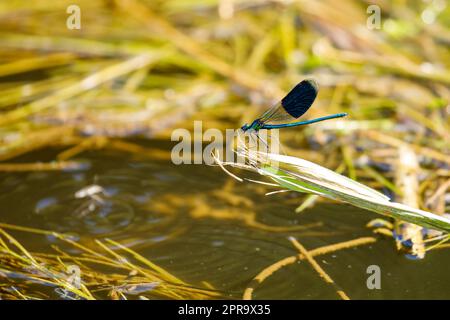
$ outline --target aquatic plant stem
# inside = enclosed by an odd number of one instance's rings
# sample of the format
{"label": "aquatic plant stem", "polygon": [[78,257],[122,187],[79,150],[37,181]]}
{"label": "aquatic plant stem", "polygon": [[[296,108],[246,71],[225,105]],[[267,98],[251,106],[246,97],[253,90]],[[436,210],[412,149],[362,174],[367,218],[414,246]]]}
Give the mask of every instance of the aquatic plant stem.
{"label": "aquatic plant stem", "polygon": [[[420,168],[415,152],[410,148],[406,146],[403,146],[398,149],[398,155],[396,185],[402,190],[402,194],[398,195],[400,202],[405,204],[414,208],[418,208],[418,188],[419,190],[418,176]],[[403,249],[405,241],[412,241],[411,254],[420,259],[425,258],[425,246],[422,233],[423,228],[418,225],[399,220],[397,220],[395,226],[396,234],[400,236],[401,240],[396,238],[397,249]]]}
{"label": "aquatic plant stem", "polygon": [[347,295],[334,281],[316,261],[306,248],[293,237],[288,238],[305,258],[313,268],[320,276],[320,277],[324,279],[324,281],[334,287],[339,297],[343,300],[350,300],[350,299]]}
{"label": "aquatic plant stem", "polygon": [[[254,277],[249,286],[244,290],[243,299],[246,300],[251,300],[254,290],[266,279],[274,273],[284,267],[292,264],[298,261],[304,260],[306,258],[301,252],[298,255],[287,257],[269,266],[264,269]],[[323,255],[337,251],[354,247],[368,244],[376,242],[376,238],[370,237],[363,237],[355,239],[321,247],[314,249],[309,251],[309,255],[313,257]]]}

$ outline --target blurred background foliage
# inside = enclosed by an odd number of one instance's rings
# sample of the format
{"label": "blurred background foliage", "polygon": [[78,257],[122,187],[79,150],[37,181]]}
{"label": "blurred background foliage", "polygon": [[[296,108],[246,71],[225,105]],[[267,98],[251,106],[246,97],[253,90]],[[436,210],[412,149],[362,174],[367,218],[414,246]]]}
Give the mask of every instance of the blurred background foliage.
{"label": "blurred background foliage", "polygon": [[[81,12],[81,30],[69,30],[66,26],[68,1],[42,1],[9,1],[1,4],[0,71],[0,159],[6,161],[24,153],[51,145],[81,145],[85,148],[112,144],[110,138],[137,136],[168,138],[174,127],[192,127],[192,119],[206,120],[204,126],[223,129],[237,127],[277,101],[296,82],[306,77],[314,77],[321,86],[319,97],[307,116],[312,117],[339,112],[349,112],[349,118],[321,124],[305,130],[291,130],[282,137],[287,141],[287,152],[336,168],[345,161],[345,172],[352,178],[370,181],[373,185],[401,194],[394,182],[397,148],[407,145],[421,161],[419,206],[440,213],[445,211],[445,191],[448,186],[450,73],[449,68],[449,7],[445,1],[245,1],[237,0],[141,1],[133,0],[77,1]],[[366,8],[375,3],[380,9],[380,28],[370,28],[373,12]],[[59,160],[66,160],[72,153],[61,155]],[[305,144],[313,151],[301,152]],[[75,163],[60,163],[56,168]]]}

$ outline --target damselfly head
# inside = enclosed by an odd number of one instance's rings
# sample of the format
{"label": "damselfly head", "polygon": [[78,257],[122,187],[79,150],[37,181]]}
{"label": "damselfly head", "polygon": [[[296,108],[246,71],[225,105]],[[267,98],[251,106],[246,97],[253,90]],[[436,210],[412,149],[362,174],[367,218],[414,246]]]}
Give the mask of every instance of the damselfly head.
{"label": "damselfly head", "polygon": [[246,131],[250,128],[250,127],[247,123],[245,124],[241,127],[241,130],[245,132]]}
{"label": "damselfly head", "polygon": [[245,124],[240,128],[245,132],[249,130],[252,129],[256,131],[258,131],[262,126],[261,120],[259,119],[255,119],[250,125],[246,124]]}

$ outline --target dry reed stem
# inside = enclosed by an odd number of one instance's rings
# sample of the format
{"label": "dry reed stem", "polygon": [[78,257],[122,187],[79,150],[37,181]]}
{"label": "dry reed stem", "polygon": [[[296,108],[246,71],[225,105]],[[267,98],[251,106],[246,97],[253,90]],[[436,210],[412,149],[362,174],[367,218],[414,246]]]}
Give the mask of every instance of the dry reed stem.
{"label": "dry reed stem", "polygon": [[[11,145],[7,145],[2,153],[0,153],[0,161],[5,161],[35,150],[43,148],[54,143],[68,136],[72,136],[74,131],[72,127],[52,127],[29,133],[25,133],[20,139],[20,144],[16,141],[12,142]],[[2,119],[0,116],[0,121]]]}
{"label": "dry reed stem", "polygon": [[[0,234],[19,251],[17,252],[9,248],[5,241],[0,236],[0,249],[14,260],[8,259],[9,262],[14,261],[18,262],[17,268],[22,268],[26,271],[30,266],[38,271],[37,275],[21,273],[24,279],[29,279],[52,286],[61,287],[85,299],[95,299],[88,288],[124,281],[124,286],[153,282],[157,282],[158,286],[152,292],[165,298],[180,299],[202,299],[220,296],[217,292],[193,287],[182,281],[137,253],[110,239],[106,239],[106,242],[115,246],[129,254],[145,266],[143,267],[133,263],[126,257],[115,252],[104,243],[96,240],[96,244],[109,255],[97,252],[77,242],[70,240],[67,236],[49,231],[0,223]],[[17,240],[2,229],[9,229],[46,235],[52,235],[82,251],[81,256],[70,256],[58,248],[55,250],[60,254],[33,254],[27,251]],[[57,275],[67,269],[63,260],[70,260],[75,262],[81,267],[84,281],[78,289]],[[99,274],[94,270],[79,261],[108,266],[123,271],[140,273],[144,277],[136,277],[132,282],[126,275],[113,273],[107,274]],[[9,270],[0,268],[0,272],[8,274]],[[21,272],[13,271],[16,275]]]}
{"label": "dry reed stem", "polygon": [[306,248],[293,237],[288,238],[305,258],[313,268],[327,284],[329,284],[334,287],[335,290],[339,297],[343,300],[350,300],[350,299],[345,292],[341,289],[339,287],[334,281],[326,272],[315,260],[313,257]]}
{"label": "dry reed stem", "polygon": [[71,170],[78,169],[83,166],[81,163],[73,161],[54,161],[56,162],[41,163],[43,162],[29,163],[0,163],[0,171],[7,172],[14,172],[35,171],[48,171]]}
{"label": "dry reed stem", "polygon": [[[269,266],[264,269],[253,278],[252,283],[244,290],[243,299],[246,300],[251,300],[254,290],[267,278],[277,271],[286,266],[305,259],[306,258],[301,252],[299,255],[287,257]],[[322,255],[345,249],[368,244],[376,242],[376,238],[370,237],[364,237],[355,239],[321,247],[314,249],[309,251],[309,255],[313,257]]]}
{"label": "dry reed stem", "polygon": [[450,156],[449,156],[438,151],[430,148],[412,144],[406,142],[399,139],[383,133],[377,131],[371,130],[364,130],[359,133],[370,139],[378,142],[384,144],[399,148],[406,145],[408,146],[417,153],[423,156],[428,158],[432,158],[436,160],[450,164]]}
{"label": "dry reed stem", "polygon": [[204,49],[194,40],[180,31],[169,22],[152,12],[150,8],[134,0],[116,0],[115,2],[125,11],[133,15],[142,22],[149,28],[162,34],[179,49],[196,59],[224,77],[231,79],[237,83],[252,90],[258,91],[262,92],[265,96],[271,99],[275,98],[278,99],[284,94],[282,90],[273,84],[264,82],[264,81],[248,72],[246,72],[236,68],[210,53]]}
{"label": "dry reed stem", "polygon": [[[419,187],[418,176],[420,168],[418,162],[415,152],[410,148],[405,145],[398,149],[397,178],[396,177],[397,185],[402,191],[402,195],[400,201],[398,201],[414,208],[418,208],[418,191]],[[425,257],[425,246],[423,240],[422,230],[423,228],[415,224],[409,223],[402,221],[396,221],[395,230],[402,237],[402,241],[396,239],[397,248],[400,249],[403,247],[403,241],[411,240],[412,244],[411,253],[421,259]]]}
{"label": "dry reed stem", "polygon": [[4,113],[0,119],[0,126],[3,126],[24,118],[30,115],[38,112],[58,105],[58,103],[71,98],[96,87],[104,83],[139,69],[147,66],[156,61],[160,58],[159,54],[154,54],[146,53],[131,58],[127,60],[107,67],[91,75],[87,76],[81,80],[73,84],[63,88],[56,92],[34,101],[19,108]]}

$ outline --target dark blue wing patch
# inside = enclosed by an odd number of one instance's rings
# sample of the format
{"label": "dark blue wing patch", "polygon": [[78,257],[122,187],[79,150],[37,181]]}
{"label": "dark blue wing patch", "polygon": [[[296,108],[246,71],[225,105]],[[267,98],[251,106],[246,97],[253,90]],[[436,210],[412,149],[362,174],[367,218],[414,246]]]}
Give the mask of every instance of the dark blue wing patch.
{"label": "dark blue wing patch", "polygon": [[318,84],[314,80],[308,79],[309,80],[304,80],[297,84],[281,101],[281,105],[289,115],[295,118],[298,118],[306,112],[310,108],[316,97],[318,93]]}

